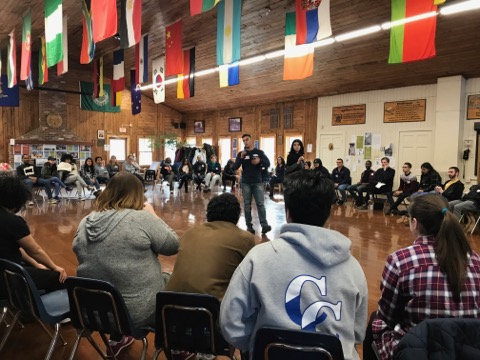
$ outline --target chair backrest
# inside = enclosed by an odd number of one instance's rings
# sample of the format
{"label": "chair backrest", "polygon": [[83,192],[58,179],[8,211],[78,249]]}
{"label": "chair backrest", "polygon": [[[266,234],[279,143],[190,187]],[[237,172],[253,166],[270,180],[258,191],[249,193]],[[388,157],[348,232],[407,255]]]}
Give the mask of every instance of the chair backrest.
{"label": "chair backrest", "polygon": [[96,331],[106,334],[134,335],[135,330],[124,301],[121,295],[115,287],[111,283],[99,280],[76,277],[68,277],[65,283],[68,293],[71,308],[71,312],[70,316],[74,327],[78,329],[85,329],[91,331]]}
{"label": "chair backrest", "polygon": [[263,327],[259,329],[255,336],[253,355],[252,360],[282,360],[286,359],[293,360],[344,360],[344,356],[342,346],[340,341],[336,336],[314,332]]}
{"label": "chair backrest", "polygon": [[178,350],[218,355],[229,355],[229,346],[221,334],[218,323],[220,304],[218,299],[210,295],[173,292],[162,291],[157,294],[156,303],[156,321],[155,344],[157,349],[163,348],[169,351],[174,350]]}
{"label": "chair backrest", "polygon": [[156,179],[156,171],[154,170],[147,170],[145,171],[145,175],[144,177],[145,181],[155,181]]}

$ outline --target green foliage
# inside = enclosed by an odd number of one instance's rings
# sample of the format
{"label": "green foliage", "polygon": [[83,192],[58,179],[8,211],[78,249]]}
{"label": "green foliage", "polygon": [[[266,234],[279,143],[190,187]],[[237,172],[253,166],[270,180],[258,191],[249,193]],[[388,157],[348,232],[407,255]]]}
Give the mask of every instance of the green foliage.
{"label": "green foliage", "polygon": [[151,149],[159,149],[165,146],[169,146],[168,147],[177,149],[187,145],[188,144],[184,141],[183,141],[178,138],[176,133],[165,133],[167,134],[162,134],[154,135],[149,137]]}

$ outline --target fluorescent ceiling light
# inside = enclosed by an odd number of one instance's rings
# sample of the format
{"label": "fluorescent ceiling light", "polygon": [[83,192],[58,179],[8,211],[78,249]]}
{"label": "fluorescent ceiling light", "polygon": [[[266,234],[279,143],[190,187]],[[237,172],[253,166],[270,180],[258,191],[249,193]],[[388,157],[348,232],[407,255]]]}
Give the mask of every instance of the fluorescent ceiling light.
{"label": "fluorescent ceiling light", "polygon": [[249,58],[248,58],[244,60],[240,60],[238,63],[239,66],[249,65],[255,63],[263,61],[267,58],[266,57],[265,55],[261,55]]}
{"label": "fluorescent ceiling light", "polygon": [[265,54],[265,58],[268,59],[272,59],[278,57],[284,56],[285,52],[283,48],[282,50],[279,50],[275,51]]}
{"label": "fluorescent ceiling light", "polygon": [[356,38],[360,37],[377,32],[383,29],[378,25],[374,25],[376,26],[373,26],[362,29],[339,35],[335,37],[335,41],[339,42]]}
{"label": "fluorescent ceiling light", "polygon": [[212,69],[208,69],[200,71],[195,73],[195,77],[199,77],[207,75],[215,72],[218,71],[217,68],[210,68]]}
{"label": "fluorescent ceiling light", "polygon": [[480,0],[471,0],[469,1],[461,2],[461,3],[443,6],[440,10],[441,15],[448,15],[462,12],[471,10],[475,10],[480,8]]}
{"label": "fluorescent ceiling light", "polygon": [[142,91],[146,90],[153,89],[154,85],[152,84],[148,84],[150,85],[145,85],[140,87],[141,92]]}
{"label": "fluorescent ceiling light", "polygon": [[164,84],[167,85],[176,83],[179,80],[177,79],[179,78],[175,77],[164,81]]}
{"label": "fluorescent ceiling light", "polygon": [[393,27],[394,27],[417,21],[436,16],[437,12],[433,11],[431,12],[425,13],[410,17],[398,20],[392,22],[388,22],[381,25],[381,26],[383,30],[387,30]]}
{"label": "fluorescent ceiling light", "polygon": [[328,37],[330,38],[325,39],[312,43],[313,48],[321,47],[329,45],[334,43],[335,41],[336,40],[332,37]]}

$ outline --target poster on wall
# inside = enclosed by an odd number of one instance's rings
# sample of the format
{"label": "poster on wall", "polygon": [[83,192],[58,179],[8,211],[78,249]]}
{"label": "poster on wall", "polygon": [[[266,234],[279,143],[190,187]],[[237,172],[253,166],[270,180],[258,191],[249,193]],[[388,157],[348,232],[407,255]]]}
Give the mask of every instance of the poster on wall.
{"label": "poster on wall", "polygon": [[425,121],[426,113],[426,99],[416,99],[418,100],[398,101],[392,102],[388,102],[384,103],[384,123],[409,122],[416,122]]}
{"label": "poster on wall", "polygon": [[359,105],[348,106],[334,107],[332,109],[332,126],[339,125],[347,125],[366,124],[366,104],[361,104]]}
{"label": "poster on wall", "polygon": [[480,119],[480,94],[476,94],[478,95],[468,95],[467,112],[467,120],[469,120]]}

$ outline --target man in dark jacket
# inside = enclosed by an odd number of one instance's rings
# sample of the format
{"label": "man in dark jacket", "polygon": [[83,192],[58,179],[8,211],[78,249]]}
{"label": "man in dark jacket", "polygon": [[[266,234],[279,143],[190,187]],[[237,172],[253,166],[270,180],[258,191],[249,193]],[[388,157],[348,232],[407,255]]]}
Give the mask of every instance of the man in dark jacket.
{"label": "man in dark jacket", "polygon": [[206,164],[203,160],[202,156],[201,155],[197,155],[197,160],[193,166],[193,178],[194,182],[197,186],[197,190],[201,190],[201,185],[205,178],[206,172]]}
{"label": "man in dark jacket", "polygon": [[336,160],[337,167],[332,171],[331,178],[334,183],[335,188],[340,192],[341,198],[337,202],[338,206],[344,204],[346,200],[346,189],[351,185],[351,181],[350,170],[343,165],[343,159],[340,158]]}
{"label": "man in dark jacket", "polygon": [[435,187],[434,191],[439,194],[446,198],[448,202],[458,200],[462,197],[464,189],[464,184],[460,181],[459,176],[459,171],[460,171],[458,167],[450,167],[448,170],[448,175],[449,179],[443,186],[439,186]]}
{"label": "man in dark jacket", "polygon": [[[406,161],[402,167],[402,173],[400,176],[400,184],[397,190],[387,194],[387,200],[390,204],[390,208],[386,211],[386,215],[395,214],[395,215],[400,212],[396,209],[403,201],[406,198],[418,190],[418,182],[416,176],[411,172],[412,164]],[[393,196],[397,197],[396,201],[393,200]]]}
{"label": "man in dark jacket", "polygon": [[[381,160],[382,167],[375,172],[372,179],[370,181],[368,186],[367,201],[369,196],[375,194],[387,194],[392,192],[393,182],[395,175],[395,170],[388,166],[390,161],[388,157],[383,157]],[[365,204],[361,206],[360,205],[359,209],[366,209],[367,205]]]}
{"label": "man in dark jacket", "polygon": [[[39,186],[44,187],[48,198],[49,203],[55,204],[59,201],[53,199],[49,180],[36,176],[35,172],[35,168],[30,155],[25,153],[22,157],[22,164],[17,167],[16,170],[18,176],[29,190],[32,191],[33,186]],[[33,202],[29,201],[28,205],[33,207]]]}
{"label": "man in dark jacket", "polygon": [[367,191],[369,183],[375,173],[373,169],[371,169],[372,163],[369,159],[365,163],[365,170],[361,174],[360,181],[356,184],[350,186],[346,189],[351,195],[355,201],[356,206],[360,206],[363,205],[363,192]]}
{"label": "man in dark jacket", "polygon": [[470,188],[469,192],[462,197],[461,200],[455,200],[449,202],[449,207],[457,219],[461,219],[462,211],[477,211],[480,207],[480,185],[475,185]]}

